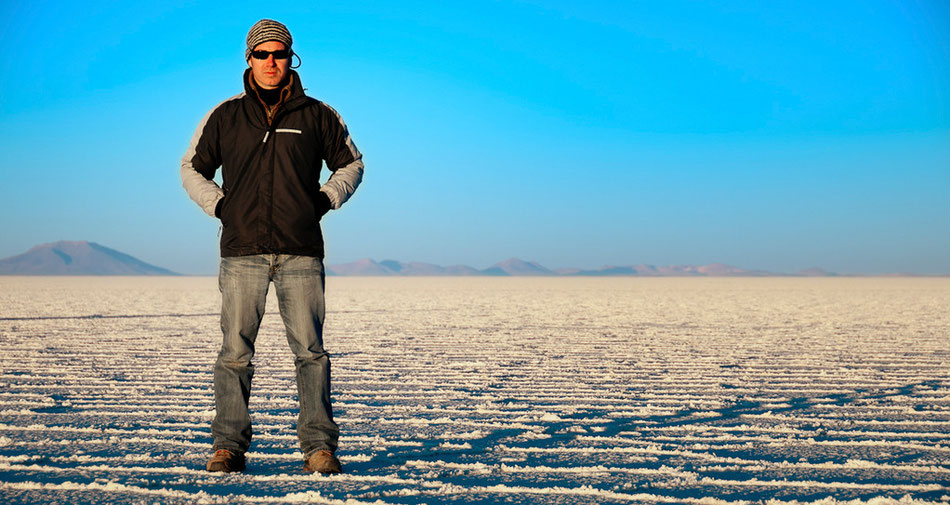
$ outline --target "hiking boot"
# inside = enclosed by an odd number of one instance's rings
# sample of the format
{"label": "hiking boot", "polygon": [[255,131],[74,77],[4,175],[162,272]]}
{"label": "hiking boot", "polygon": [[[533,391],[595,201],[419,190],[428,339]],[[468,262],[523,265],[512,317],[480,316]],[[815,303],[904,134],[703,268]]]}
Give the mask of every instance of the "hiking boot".
{"label": "hiking boot", "polygon": [[324,474],[334,474],[342,472],[341,464],[337,457],[330,450],[321,450],[310,455],[305,461],[304,470],[309,473],[318,472]]}
{"label": "hiking boot", "polygon": [[243,453],[233,452],[226,449],[218,449],[208,461],[206,468],[208,472],[240,472],[245,470],[245,457]]}

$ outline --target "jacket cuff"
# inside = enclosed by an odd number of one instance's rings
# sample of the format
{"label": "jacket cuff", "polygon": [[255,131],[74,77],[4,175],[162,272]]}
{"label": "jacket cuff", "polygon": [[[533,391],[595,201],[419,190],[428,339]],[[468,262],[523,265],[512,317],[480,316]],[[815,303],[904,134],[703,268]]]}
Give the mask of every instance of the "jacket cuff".
{"label": "jacket cuff", "polygon": [[220,198],[216,204],[214,210],[214,217],[218,218],[219,220],[221,217],[221,210],[223,203],[224,198]]}

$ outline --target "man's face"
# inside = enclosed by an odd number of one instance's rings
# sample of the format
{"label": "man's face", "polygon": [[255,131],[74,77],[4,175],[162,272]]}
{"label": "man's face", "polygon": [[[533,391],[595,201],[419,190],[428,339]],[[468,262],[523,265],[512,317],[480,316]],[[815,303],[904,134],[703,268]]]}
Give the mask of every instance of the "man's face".
{"label": "man's face", "polygon": [[[275,59],[273,55],[267,55],[266,59],[257,59],[252,55],[249,60],[249,64],[252,70],[252,74],[256,82],[261,88],[268,89],[275,89],[287,74],[290,61],[290,57],[282,59]],[[285,45],[277,41],[266,41],[254,47],[252,51],[277,51],[285,49]]]}

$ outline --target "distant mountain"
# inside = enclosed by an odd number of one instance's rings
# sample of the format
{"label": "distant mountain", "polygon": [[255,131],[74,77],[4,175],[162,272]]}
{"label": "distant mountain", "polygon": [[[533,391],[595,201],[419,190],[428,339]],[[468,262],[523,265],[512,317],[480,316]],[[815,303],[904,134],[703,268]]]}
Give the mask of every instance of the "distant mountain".
{"label": "distant mountain", "polygon": [[326,272],[330,275],[353,276],[376,276],[395,275],[394,271],[388,267],[368,258],[364,258],[350,263],[329,266]]}
{"label": "distant mountain", "polygon": [[83,241],[60,241],[36,246],[25,253],[0,260],[0,275],[178,275],[177,273],[144,262],[124,253],[103,246],[96,243]]}
{"label": "distant mountain", "polygon": [[454,265],[446,267],[422,262],[400,262],[393,260],[385,260],[378,262],[368,258],[364,258],[350,263],[331,265],[326,268],[329,275],[350,276],[458,276],[481,275],[480,271],[474,268],[462,265]]}
{"label": "distant mountain", "polygon": [[463,275],[467,276],[472,275],[480,275],[480,272],[476,269],[472,267],[464,265],[454,265],[446,267],[446,275]]}
{"label": "distant mountain", "polygon": [[510,259],[500,262],[482,271],[482,275],[507,276],[531,276],[554,275],[555,273],[535,262],[530,262],[515,258]]}

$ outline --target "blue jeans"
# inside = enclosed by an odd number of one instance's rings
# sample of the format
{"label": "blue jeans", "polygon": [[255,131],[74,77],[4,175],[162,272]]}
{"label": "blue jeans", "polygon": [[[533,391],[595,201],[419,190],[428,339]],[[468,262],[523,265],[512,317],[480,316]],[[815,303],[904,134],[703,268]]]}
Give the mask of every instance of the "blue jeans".
{"label": "blue jeans", "polygon": [[218,286],[222,294],[221,324],[223,343],[214,368],[214,390],[216,414],[211,426],[214,439],[214,450],[225,449],[244,453],[248,450],[252,434],[248,403],[254,369],[251,360],[254,354],[254,345],[265,309],[266,297],[271,280],[276,288],[280,313],[286,329],[288,343],[295,356],[296,378],[299,406],[297,430],[301,450],[306,457],[319,450],[336,451],[340,429],[333,420],[330,396],[330,357],[323,347],[322,331],[325,312],[324,290],[325,276],[322,260],[316,257],[268,254],[221,258]]}

